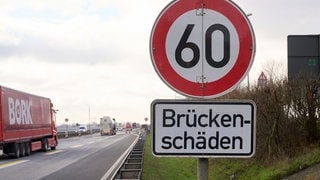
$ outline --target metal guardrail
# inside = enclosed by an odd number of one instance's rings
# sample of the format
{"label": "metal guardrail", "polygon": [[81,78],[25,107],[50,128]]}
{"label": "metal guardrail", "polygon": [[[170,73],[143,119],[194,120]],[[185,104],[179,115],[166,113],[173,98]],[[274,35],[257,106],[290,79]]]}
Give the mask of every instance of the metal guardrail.
{"label": "metal guardrail", "polygon": [[82,133],[75,131],[68,131],[68,133],[64,132],[58,132],[58,138],[60,139],[65,138],[78,136],[83,135],[87,135],[97,133],[101,131],[99,130],[92,130],[92,133],[88,132],[80,132]]}
{"label": "metal guardrail", "polygon": [[145,134],[147,133],[142,133],[144,134],[141,134],[138,141],[124,162],[121,167],[117,172],[113,179],[113,180],[130,179],[140,180],[141,178],[143,166],[143,158],[144,150]]}

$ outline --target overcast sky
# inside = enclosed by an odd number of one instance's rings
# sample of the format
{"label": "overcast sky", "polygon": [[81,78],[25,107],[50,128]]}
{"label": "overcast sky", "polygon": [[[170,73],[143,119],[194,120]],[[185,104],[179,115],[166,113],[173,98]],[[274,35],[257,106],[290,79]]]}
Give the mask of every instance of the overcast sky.
{"label": "overcast sky", "polygon": [[[86,123],[90,120],[98,122],[99,118],[106,115],[114,117],[118,122],[131,121],[143,123],[146,116],[150,120],[150,104],[155,99],[173,99],[182,97],[167,87],[158,76],[152,65],[149,52],[149,40],[152,27],[157,16],[171,0],[49,0],[45,1],[33,0],[0,0],[0,84],[5,86],[50,98],[58,111],[57,118],[60,125],[67,117],[71,123]],[[256,54],[250,75],[251,81],[256,81],[259,75],[268,64],[276,62],[278,68],[286,75],[287,69],[287,35],[296,34],[320,34],[319,12],[320,0],[303,1],[299,0],[234,0],[246,14],[251,13],[250,19],[256,36]]]}

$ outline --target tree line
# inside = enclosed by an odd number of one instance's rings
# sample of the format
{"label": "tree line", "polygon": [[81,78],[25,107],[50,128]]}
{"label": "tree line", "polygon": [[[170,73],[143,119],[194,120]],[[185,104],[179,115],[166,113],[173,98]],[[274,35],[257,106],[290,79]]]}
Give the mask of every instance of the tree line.
{"label": "tree line", "polygon": [[288,82],[287,78],[275,80],[273,79],[269,80],[265,86],[256,86],[249,88],[240,88],[222,97],[225,99],[251,99],[257,104],[256,127],[256,152],[254,157],[261,160],[274,159],[282,157],[291,157],[311,147],[313,147],[319,143],[319,125],[320,105],[318,87],[320,87],[320,78],[315,78],[291,79]]}

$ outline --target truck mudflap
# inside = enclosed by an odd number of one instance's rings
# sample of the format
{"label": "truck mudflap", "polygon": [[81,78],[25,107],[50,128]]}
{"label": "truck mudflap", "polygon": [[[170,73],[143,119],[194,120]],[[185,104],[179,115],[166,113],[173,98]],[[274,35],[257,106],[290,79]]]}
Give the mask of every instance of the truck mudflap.
{"label": "truck mudflap", "polygon": [[51,150],[55,150],[58,143],[57,138],[46,138],[42,139],[41,143],[42,147],[41,145],[41,150],[45,152],[51,149]]}
{"label": "truck mudflap", "polygon": [[55,138],[53,138],[49,139],[49,145],[51,150],[56,150],[56,146],[58,145],[58,141],[56,136]]}

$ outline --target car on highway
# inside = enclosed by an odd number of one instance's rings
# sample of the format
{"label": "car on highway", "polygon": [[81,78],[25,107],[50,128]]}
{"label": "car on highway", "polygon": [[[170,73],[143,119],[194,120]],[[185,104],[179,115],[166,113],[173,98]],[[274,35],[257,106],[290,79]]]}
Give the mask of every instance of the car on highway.
{"label": "car on highway", "polygon": [[80,125],[78,129],[79,132],[82,133],[87,133],[88,129],[86,125]]}

